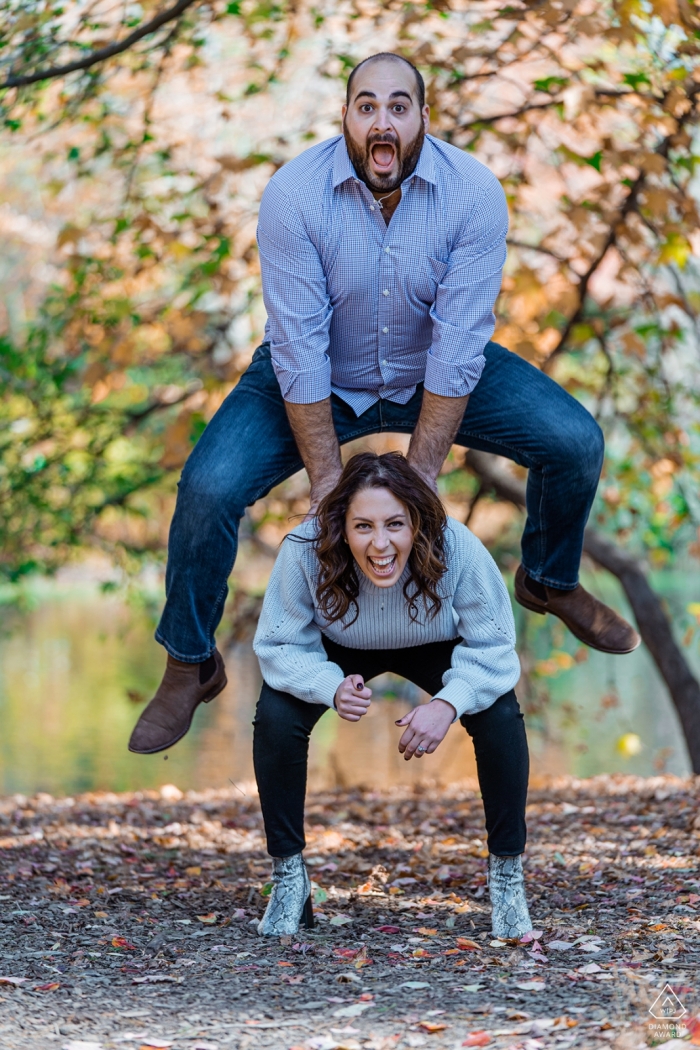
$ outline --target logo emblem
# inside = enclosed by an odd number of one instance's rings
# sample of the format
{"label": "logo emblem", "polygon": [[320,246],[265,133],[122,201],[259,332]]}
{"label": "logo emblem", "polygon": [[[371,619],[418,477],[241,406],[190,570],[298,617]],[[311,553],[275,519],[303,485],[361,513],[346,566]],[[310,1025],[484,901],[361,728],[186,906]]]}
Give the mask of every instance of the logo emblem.
{"label": "logo emblem", "polygon": [[666,984],[649,1009],[649,1013],[658,1020],[680,1020],[687,1011],[678,997],[669,984]]}

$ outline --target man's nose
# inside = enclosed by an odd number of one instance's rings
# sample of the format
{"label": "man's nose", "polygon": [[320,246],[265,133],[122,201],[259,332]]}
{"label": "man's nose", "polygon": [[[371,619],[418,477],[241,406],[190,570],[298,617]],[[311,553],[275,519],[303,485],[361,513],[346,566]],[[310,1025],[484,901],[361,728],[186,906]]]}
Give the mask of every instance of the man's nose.
{"label": "man's nose", "polygon": [[393,132],[394,130],[391,111],[386,107],[379,107],[375,112],[375,118],[373,124],[373,131],[379,133],[383,134],[389,131]]}

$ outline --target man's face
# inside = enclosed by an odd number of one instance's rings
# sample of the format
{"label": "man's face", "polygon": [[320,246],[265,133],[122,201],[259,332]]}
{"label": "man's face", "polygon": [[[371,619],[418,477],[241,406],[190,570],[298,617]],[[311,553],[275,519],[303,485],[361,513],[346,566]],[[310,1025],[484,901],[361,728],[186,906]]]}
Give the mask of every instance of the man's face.
{"label": "man's face", "polygon": [[415,170],[428,126],[429,110],[427,105],[421,110],[418,104],[416,80],[413,71],[402,62],[394,60],[378,60],[369,62],[359,70],[352,83],[352,94],[349,105],[343,107],[343,130],[350,158],[359,177],[376,193],[391,193]]}

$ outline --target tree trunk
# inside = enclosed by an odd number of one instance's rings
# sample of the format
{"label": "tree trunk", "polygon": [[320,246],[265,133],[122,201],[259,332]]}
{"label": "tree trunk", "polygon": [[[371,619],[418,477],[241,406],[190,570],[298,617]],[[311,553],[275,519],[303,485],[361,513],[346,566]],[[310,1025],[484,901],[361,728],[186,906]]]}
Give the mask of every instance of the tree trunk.
{"label": "tree trunk", "polygon": [[[595,562],[618,578],[627,596],[641,636],[651,655],[667,687],[680,721],[694,774],[700,774],[700,684],[692,672],[682,651],[674,639],[671,625],[663,609],[661,600],[650,587],[644,568],[638,560],[592,528],[586,528],[583,549]],[[521,508],[525,506],[525,485],[500,463],[499,457],[470,449],[466,457],[466,464],[476,475],[484,487]]]}

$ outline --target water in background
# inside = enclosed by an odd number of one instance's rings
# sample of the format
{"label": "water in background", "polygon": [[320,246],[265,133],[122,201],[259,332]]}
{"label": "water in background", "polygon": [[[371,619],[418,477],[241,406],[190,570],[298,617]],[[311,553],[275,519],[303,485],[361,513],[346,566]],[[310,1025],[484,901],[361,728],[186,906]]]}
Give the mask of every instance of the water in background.
{"label": "water in background", "polygon": [[[133,723],[157,685],[164,665],[164,652],[153,640],[149,617],[96,587],[42,583],[35,592],[33,609],[4,618],[5,634],[0,640],[0,794],[46,792],[57,795],[100,789],[119,791],[175,784],[182,789],[237,785],[245,793],[252,779],[251,723],[260,685],[257,663],[249,645],[237,645],[226,654],[229,684],[224,694],[198,711],[192,732],[166,755],[136,756],[126,750]],[[556,621],[545,621],[516,607],[516,623],[534,675],[518,692],[526,709],[533,775],[566,772],[586,776],[602,772],[654,773],[660,769],[685,775],[690,770],[674,709],[646,650],[618,658],[581,650]],[[375,690],[383,695],[359,723],[346,723],[329,710],[312,736],[310,782],[312,787],[407,784],[422,780],[461,780],[476,773],[468,735],[456,724],[435,756],[405,763],[395,748],[400,734],[393,724],[417,698],[417,691],[399,680],[382,679]],[[667,573],[657,581],[677,617],[700,591],[697,576]],[[591,589],[624,608],[612,581],[596,577]],[[642,747],[636,756],[621,744],[626,734],[636,734]],[[587,655],[585,662],[572,664],[568,654]],[[542,677],[547,668],[559,670],[555,677]],[[554,665],[544,664],[555,647]]]}

